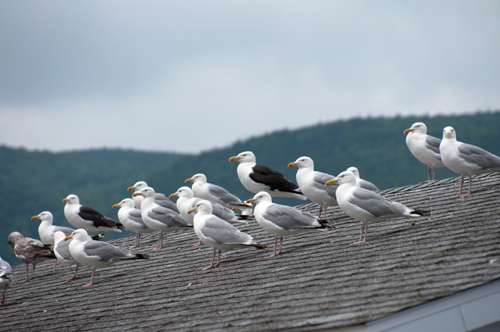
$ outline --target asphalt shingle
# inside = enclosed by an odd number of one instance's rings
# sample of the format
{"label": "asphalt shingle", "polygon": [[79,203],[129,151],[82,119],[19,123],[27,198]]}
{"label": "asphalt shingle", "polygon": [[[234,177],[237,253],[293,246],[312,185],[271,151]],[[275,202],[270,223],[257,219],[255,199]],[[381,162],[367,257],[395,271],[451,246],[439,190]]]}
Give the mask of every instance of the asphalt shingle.
{"label": "asphalt shingle", "polygon": [[[16,284],[7,291],[7,305],[0,308],[0,327],[4,330],[45,331],[92,331],[103,329],[110,331],[172,330],[191,331],[319,330],[354,325],[381,318],[406,308],[492,281],[500,277],[500,173],[480,175],[473,179],[473,195],[460,199],[448,199],[459,190],[460,177],[382,191],[387,197],[412,207],[431,211],[431,216],[414,219],[401,218],[369,224],[368,243],[357,246],[348,246],[359,237],[360,224],[344,214],[338,207],[330,208],[328,218],[337,228],[332,230],[285,237],[283,255],[270,259],[262,259],[268,252],[250,249],[236,250],[223,253],[221,267],[204,272],[200,270],[210,263],[212,249],[206,246],[193,249],[189,246],[198,240],[193,231],[166,234],[166,248],[150,254],[150,260],[122,262],[106,268],[98,268],[94,286],[84,289],[80,287],[90,279],[91,268],[81,268],[76,280],[64,285],[59,285],[67,276],[67,268],[45,269],[51,262],[39,264],[36,279],[24,284]],[[272,248],[274,238],[253,222],[238,227]],[[157,233],[143,238],[137,252],[146,253],[157,243]],[[110,242],[127,247],[134,243],[134,236]],[[318,205],[312,203],[297,207],[318,214]],[[13,268],[17,281],[24,276],[24,264]]]}

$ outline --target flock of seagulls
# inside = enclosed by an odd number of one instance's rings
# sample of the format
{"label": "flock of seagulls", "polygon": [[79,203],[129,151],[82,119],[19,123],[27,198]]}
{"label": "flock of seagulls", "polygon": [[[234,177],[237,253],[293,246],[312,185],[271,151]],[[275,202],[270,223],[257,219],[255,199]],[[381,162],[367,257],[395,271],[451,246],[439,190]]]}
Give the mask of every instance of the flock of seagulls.
{"label": "flock of seagulls", "polygon": [[[60,265],[64,264],[69,266],[68,278],[61,284],[74,280],[80,266],[92,267],[91,281],[81,287],[93,286],[96,267],[108,266],[123,260],[148,259],[149,255],[134,253],[128,250],[140,247],[141,234],[159,232],[158,244],[151,252],[161,250],[164,246],[164,233],[183,230],[194,231],[199,240],[193,247],[205,244],[213,248],[212,262],[203,271],[219,266],[221,251],[244,247],[267,248],[248,234],[239,230],[235,225],[255,218],[256,222],[266,231],[275,237],[273,253],[263,258],[271,258],[282,254],[283,237],[304,232],[326,231],[335,227],[327,221],[327,207],[339,206],[342,211],[361,223],[361,232],[359,240],[350,244],[357,245],[367,242],[368,223],[399,217],[414,218],[429,215],[429,211],[412,208],[388,199],[379,193],[376,185],[360,178],[359,169],[351,167],[336,176],[314,170],[314,161],[309,157],[303,156],[289,163],[287,167],[297,167],[296,184],[284,177],[280,172],[256,163],[256,157],[250,150],[229,158],[229,161],[238,161],[237,174],[242,185],[255,195],[251,199],[242,200],[224,188],[207,182],[207,177],[200,172],[187,179],[184,183],[192,183],[192,187],[183,186],[168,196],[157,192],[142,180],[127,188],[133,197],[124,199],[111,207],[118,208],[119,223],[88,206],[81,205],[77,195],[71,194],[64,198],[64,215],[73,228],[53,225],[53,215],[47,210],[31,218],[40,221],[39,232],[40,240],[25,237],[18,232],[11,233],[7,239],[15,255],[26,264],[26,279],[19,282],[26,282],[34,278],[36,265],[47,259],[55,259]],[[444,128],[442,140],[426,134],[427,128],[424,123],[418,122],[405,131],[408,148],[417,159],[428,166],[428,178],[426,182],[435,181],[435,167],[447,167],[462,176],[460,193],[452,198],[471,195],[471,176],[488,172],[500,172],[500,158],[478,147],[456,141],[456,131],[451,127]],[[101,241],[102,233],[90,237],[88,233],[104,231],[121,232],[124,228],[136,233],[136,243],[127,250]],[[271,202],[273,197],[287,197],[313,201],[320,206],[318,216],[284,205]],[[3,288],[2,306],[5,302],[5,292],[13,280],[10,264],[0,259],[0,284]],[[469,177],[469,192],[463,195],[462,190],[465,175]],[[29,277],[29,265],[33,265],[33,274]],[[72,276],[73,265],[76,271]]]}

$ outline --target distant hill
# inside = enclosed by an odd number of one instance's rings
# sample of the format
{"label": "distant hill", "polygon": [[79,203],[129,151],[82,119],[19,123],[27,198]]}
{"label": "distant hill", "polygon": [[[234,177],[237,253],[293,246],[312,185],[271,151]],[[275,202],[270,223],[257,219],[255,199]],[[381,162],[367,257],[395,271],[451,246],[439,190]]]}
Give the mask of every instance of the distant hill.
{"label": "distant hill", "polygon": [[[71,193],[78,194],[82,204],[92,206],[104,214],[117,220],[116,211],[110,206],[131,194],[125,190],[139,180],[144,180],[158,191],[169,195],[185,184],[185,179],[197,173],[205,173],[209,181],[223,186],[242,199],[253,197],[240,183],[236,175],[237,162],[228,162],[229,157],[247,150],[253,151],[257,157],[257,162],[278,170],[295,183],[296,168],[287,168],[287,164],[301,156],[309,156],[315,161],[315,169],[335,175],[351,166],[358,167],[362,177],[374,183],[381,189],[401,186],[426,180],[428,168],[413,157],[406,146],[403,131],[417,121],[425,122],[429,130],[428,134],[441,138],[443,127],[450,125],[456,129],[458,140],[477,145],[500,156],[500,111],[454,116],[417,116],[386,118],[358,118],[315,125],[295,130],[282,130],[236,142],[228,147],[206,151],[195,155],[107,149],[53,153],[44,151],[31,151],[0,146],[0,222],[3,239],[0,243],[0,255],[14,264],[20,263],[12,255],[6,239],[9,233],[16,230],[27,236],[38,238],[37,228],[40,222],[31,221],[30,217],[48,209],[54,214],[54,224],[69,226],[64,217],[62,199]],[[436,172],[437,178],[453,177],[458,175],[441,167]],[[297,205],[305,202],[295,199],[278,199],[281,204]],[[118,236],[131,236],[130,231],[120,234],[108,234],[108,239]]]}

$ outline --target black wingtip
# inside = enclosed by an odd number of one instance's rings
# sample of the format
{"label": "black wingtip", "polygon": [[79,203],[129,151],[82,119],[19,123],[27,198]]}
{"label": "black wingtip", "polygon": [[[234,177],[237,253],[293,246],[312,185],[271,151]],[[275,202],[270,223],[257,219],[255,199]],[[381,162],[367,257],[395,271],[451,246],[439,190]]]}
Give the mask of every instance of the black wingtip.
{"label": "black wingtip", "polygon": [[149,259],[149,255],[145,254],[136,253],[134,258],[137,259]]}
{"label": "black wingtip", "polygon": [[269,248],[265,245],[259,244],[260,243],[256,243],[251,245],[258,249],[267,249]]}
{"label": "black wingtip", "polygon": [[325,219],[318,219],[318,221],[320,224],[322,229],[327,228],[333,229],[336,228],[335,226],[331,224]]}
{"label": "black wingtip", "polygon": [[413,214],[423,216],[428,216],[430,215],[430,211],[424,210],[419,210],[416,209],[410,213]]}

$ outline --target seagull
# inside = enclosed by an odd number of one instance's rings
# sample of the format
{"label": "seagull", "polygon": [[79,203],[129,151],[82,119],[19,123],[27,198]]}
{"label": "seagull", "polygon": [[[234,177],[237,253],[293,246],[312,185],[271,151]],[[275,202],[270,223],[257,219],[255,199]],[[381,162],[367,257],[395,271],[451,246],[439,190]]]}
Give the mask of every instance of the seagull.
{"label": "seagull", "polygon": [[[283,236],[317,230],[324,230],[331,227],[326,220],[321,220],[306,212],[302,212],[292,207],[273,203],[270,194],[262,190],[252,198],[245,201],[248,203],[257,203],[254,211],[257,223],[265,230],[270,233],[275,235],[274,253],[264,258],[271,258],[281,254],[283,238]],[[280,238],[280,248],[277,253],[277,242],[279,236]]]}
{"label": "seagull", "polygon": [[[212,206],[209,201],[201,200],[194,207],[187,212],[190,213],[197,212],[194,218],[194,229],[196,234],[202,242],[210,246],[214,249],[211,265],[201,269],[204,271],[220,265],[220,258],[221,250],[229,250],[241,247],[249,247],[251,246],[260,249],[264,249],[267,247],[254,241],[251,236],[239,230],[235,227],[227,222],[217,217],[212,214]],[[215,256],[218,249],[218,262],[214,266]]]}
{"label": "seagull", "polygon": [[[435,181],[435,167],[444,167],[445,165],[441,159],[439,147],[441,142],[441,140],[435,137],[425,134],[427,133],[427,128],[425,124],[421,122],[416,122],[410,128],[405,130],[403,134],[408,134],[406,137],[406,143],[411,153],[421,162],[428,166],[428,180],[423,182],[424,183]],[[433,179],[430,181],[430,174],[432,168],[433,174]]]}
{"label": "seagull", "polygon": [[[48,211],[45,211],[35,216],[31,217],[31,220],[41,220],[38,230],[41,241],[46,244],[54,244],[54,234],[57,230],[63,232],[66,236],[71,234],[74,230],[74,229],[67,227],[60,226],[56,226],[52,225],[53,217],[52,213]],[[52,265],[46,268],[54,268],[58,266],[57,261]]]}
{"label": "seagull", "polygon": [[[54,240],[54,248],[53,252],[57,258],[58,262],[69,265],[69,272],[68,279],[60,284],[64,284],[74,279],[78,271],[79,263],[74,260],[69,251],[69,245],[72,241],[63,241],[67,235],[61,231],[56,231],[53,236]],[[71,265],[76,265],[75,273],[73,277],[71,275],[72,269]]]}
{"label": "seagull", "polygon": [[299,186],[304,195],[310,200],[320,205],[319,216],[320,218],[323,207],[324,207],[324,217],[326,220],[327,206],[338,206],[335,193],[337,186],[325,186],[325,182],[335,177],[332,175],[316,171],[314,171],[314,162],[310,157],[302,156],[295,161],[288,164],[288,167],[298,166],[298,170],[296,175],[296,179]]}
{"label": "seagull", "polygon": [[71,234],[74,230],[74,229],[67,227],[60,226],[56,226],[52,224],[53,220],[53,216],[51,212],[47,211],[44,211],[39,214],[35,216],[31,217],[31,220],[41,220],[38,230],[41,241],[46,244],[54,244],[54,240],[53,236],[56,231],[62,231],[66,236]]}
{"label": "seagull", "polygon": [[[454,198],[467,196],[471,194],[471,176],[491,172],[500,172],[500,157],[492,154],[479,147],[457,141],[456,136],[456,132],[453,127],[448,126],[443,129],[443,138],[440,145],[440,149],[441,157],[445,165],[451,170],[456,173],[461,174],[461,184],[459,194],[449,198]],[[469,190],[467,194],[462,194],[464,178],[467,174],[469,177]]]}
{"label": "seagull", "polygon": [[[33,279],[35,274],[35,270],[36,264],[40,263],[44,261],[49,258],[55,259],[56,257],[52,251],[52,244],[45,244],[42,242],[33,238],[25,237],[19,232],[11,232],[8,237],[8,242],[12,248],[15,256],[21,260],[26,264],[26,279],[18,282],[21,283],[26,282]],[[33,273],[31,279],[29,276],[29,266],[31,263],[33,266]]]}
{"label": "seagull", "polygon": [[5,305],[5,298],[7,289],[12,283],[14,279],[13,276],[11,265],[0,257],[0,287],[4,286],[3,287],[3,293],[0,305]]}
{"label": "seagull", "polygon": [[379,191],[378,187],[372,183],[363,179],[360,178],[359,171],[356,167],[350,167],[346,170],[352,172],[355,176],[357,185],[368,190],[376,192],[377,191]]}
{"label": "seagull", "polygon": [[[176,203],[179,212],[182,216],[188,223],[192,225],[194,216],[193,214],[187,214],[187,211],[195,206],[195,204],[199,201],[203,199],[199,197],[195,197],[192,189],[186,186],[183,186],[169,196],[170,198],[179,197]],[[212,206],[213,214],[222,219],[229,222],[245,222],[238,219],[238,218],[232,210],[218,203],[209,200]]]}
{"label": "seagull", "polygon": [[136,238],[135,245],[128,248],[131,249],[138,247],[140,243],[140,238],[143,233],[149,233],[154,232],[143,222],[141,214],[141,210],[134,207],[134,201],[129,198],[125,198],[120,202],[111,207],[114,208],[121,207],[118,211],[118,217],[123,226],[129,230],[136,233]]}
{"label": "seagull", "polygon": [[135,254],[106,242],[96,241],[92,240],[88,235],[87,231],[83,229],[76,229],[71,235],[64,238],[65,241],[72,239],[71,243],[69,245],[69,250],[72,257],[79,263],[83,265],[92,267],[92,272],[91,281],[87,284],[86,284],[81,287],[88,287],[93,285],[96,267],[109,266],[121,260],[140,259],[147,259],[148,255],[139,254]]}
{"label": "seagull", "polygon": [[218,203],[227,208],[231,209],[235,207],[241,209],[243,215],[247,215],[252,213],[253,207],[247,204],[224,188],[214,184],[208,183],[205,174],[199,173],[185,180],[186,183],[193,182],[192,189],[194,196],[203,199]]}
{"label": "seagull", "polygon": [[302,193],[298,186],[285,178],[282,174],[268,167],[256,163],[256,158],[252,151],[246,151],[240,153],[236,156],[229,157],[229,161],[237,161],[240,163],[237,168],[237,174],[242,184],[246,189],[255,194],[261,191],[267,191],[271,196],[278,197],[293,197],[304,200],[307,199]]}
{"label": "seagull", "polygon": [[360,187],[356,185],[356,178],[354,174],[345,170],[333,179],[326,182],[326,185],[338,184],[337,193],[337,198],[340,208],[349,216],[361,222],[361,235],[359,241],[350,244],[355,245],[363,243],[367,241],[367,234],[368,222],[385,220],[398,217],[418,217],[428,215],[428,211],[417,210],[409,208],[398,202],[391,201],[377,193]]}
{"label": "seagull", "polygon": [[107,217],[90,207],[86,206],[80,205],[79,199],[77,195],[71,194],[62,200],[66,203],[64,210],[64,215],[69,223],[76,228],[83,228],[89,232],[108,231],[121,232],[124,226]]}
{"label": "seagull", "polygon": [[[154,201],[159,205],[172,210],[176,212],[180,212],[177,209],[176,204],[169,199],[162,193],[155,193],[155,197]],[[144,188],[149,187],[145,181],[139,181],[134,184],[134,186],[128,187],[128,191],[134,190],[134,193],[139,192]],[[145,197],[138,195],[132,197],[134,201],[136,208],[140,210],[142,202]]]}
{"label": "seagull", "polygon": [[158,246],[151,251],[156,251],[163,248],[163,232],[170,232],[193,226],[185,221],[179,213],[159,205],[154,201],[155,197],[155,193],[154,189],[150,187],[146,187],[139,192],[135,192],[132,196],[142,195],[144,199],[141,205],[141,215],[144,222],[149,228],[156,231],[160,231]]}

